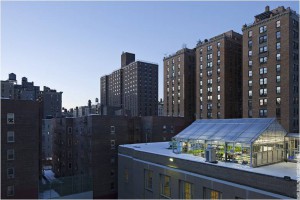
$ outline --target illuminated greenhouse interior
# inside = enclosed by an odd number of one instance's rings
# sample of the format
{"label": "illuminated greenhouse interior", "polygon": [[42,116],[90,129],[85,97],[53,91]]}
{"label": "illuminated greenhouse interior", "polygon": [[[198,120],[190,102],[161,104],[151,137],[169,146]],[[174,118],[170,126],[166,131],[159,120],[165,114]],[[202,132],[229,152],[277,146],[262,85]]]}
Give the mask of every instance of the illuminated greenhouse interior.
{"label": "illuminated greenhouse interior", "polygon": [[216,161],[231,162],[254,167],[280,162],[284,160],[284,138],[287,133],[283,127],[279,124],[275,118],[244,118],[242,119],[209,119],[197,120],[177,135],[172,138],[172,148],[174,153],[184,153],[191,154],[205,158],[206,156],[205,152],[209,148],[214,150],[214,158]]}

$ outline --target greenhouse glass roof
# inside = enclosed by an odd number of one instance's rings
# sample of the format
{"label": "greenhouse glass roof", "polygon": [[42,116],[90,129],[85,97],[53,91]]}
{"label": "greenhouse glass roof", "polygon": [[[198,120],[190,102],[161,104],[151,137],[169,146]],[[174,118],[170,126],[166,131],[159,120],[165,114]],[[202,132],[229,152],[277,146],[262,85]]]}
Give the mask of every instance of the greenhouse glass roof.
{"label": "greenhouse glass roof", "polygon": [[197,120],[181,132],[174,137],[173,139],[185,141],[188,140],[201,140],[231,142],[252,143],[263,133],[270,127],[277,127],[278,130],[271,130],[277,132],[281,135],[282,133],[286,134],[286,132],[278,122],[275,118],[242,118],[240,119],[205,119]]}

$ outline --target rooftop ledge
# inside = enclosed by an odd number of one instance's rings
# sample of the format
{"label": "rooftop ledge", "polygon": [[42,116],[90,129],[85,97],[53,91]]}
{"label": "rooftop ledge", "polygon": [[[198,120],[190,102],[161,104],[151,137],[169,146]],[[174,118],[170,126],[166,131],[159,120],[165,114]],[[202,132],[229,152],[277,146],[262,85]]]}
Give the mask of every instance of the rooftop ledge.
{"label": "rooftop ledge", "polygon": [[276,177],[284,178],[285,176],[289,176],[293,180],[297,180],[297,163],[287,162],[282,162],[265,166],[262,166],[254,168],[244,165],[234,163],[217,161],[219,162],[215,164],[213,163],[205,162],[205,158],[204,158],[190,154],[183,154],[185,153],[177,154],[173,153],[172,149],[168,149],[169,145],[169,142],[158,142],[156,143],[148,143],[134,144],[130,144],[120,145],[120,147],[128,148],[143,152],[151,153],[164,156],[175,159],[177,158],[206,164],[230,168],[240,170],[261,174],[268,175]]}

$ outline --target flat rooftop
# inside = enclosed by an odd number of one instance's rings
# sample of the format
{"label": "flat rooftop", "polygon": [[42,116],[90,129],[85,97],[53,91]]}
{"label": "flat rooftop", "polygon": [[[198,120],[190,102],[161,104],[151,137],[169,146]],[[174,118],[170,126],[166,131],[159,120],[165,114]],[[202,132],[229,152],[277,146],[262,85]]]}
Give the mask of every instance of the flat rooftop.
{"label": "flat rooftop", "polygon": [[[133,149],[137,151],[145,152],[155,154],[169,157],[174,159],[179,158],[179,159],[188,160],[196,162],[204,163],[208,165],[212,165],[217,166],[230,168],[240,170],[261,174],[268,175],[276,177],[282,177],[287,176],[291,177],[291,179],[295,180],[299,180],[300,176],[300,173],[297,174],[297,163],[288,162],[284,162],[253,168],[249,166],[234,163],[218,161],[218,163],[216,164],[205,162],[205,158],[199,156],[195,156],[191,154],[184,154],[186,153],[177,154],[173,153],[172,149],[168,149],[169,147],[169,142],[158,142],[156,143],[149,143],[131,144],[119,145],[122,147]],[[299,168],[300,170],[300,165]]]}

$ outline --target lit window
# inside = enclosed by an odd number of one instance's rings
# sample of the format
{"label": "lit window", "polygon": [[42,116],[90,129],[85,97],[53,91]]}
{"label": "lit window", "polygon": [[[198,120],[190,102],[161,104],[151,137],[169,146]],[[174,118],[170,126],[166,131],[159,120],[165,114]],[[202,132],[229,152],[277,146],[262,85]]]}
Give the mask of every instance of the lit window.
{"label": "lit window", "polygon": [[15,142],[14,135],[14,131],[8,131],[7,134],[7,142],[10,143]]}
{"label": "lit window", "polygon": [[280,20],[276,21],[276,26],[277,28],[280,27],[280,21],[278,21]]}
{"label": "lit window", "polygon": [[161,176],[161,182],[160,187],[161,185],[160,190],[160,192],[163,197],[166,197],[170,198],[171,196],[170,180],[170,176],[162,175]]}
{"label": "lit window", "polygon": [[7,113],[7,124],[14,124],[14,113]]}
{"label": "lit window", "polygon": [[222,199],[222,193],[218,191],[207,188],[204,188],[204,194],[203,192],[204,196],[203,199]]}
{"label": "lit window", "polygon": [[217,96],[217,100],[220,100],[221,95],[218,94]]}
{"label": "lit window", "polygon": [[180,198],[183,199],[192,199],[192,184],[184,181],[180,181]]}

